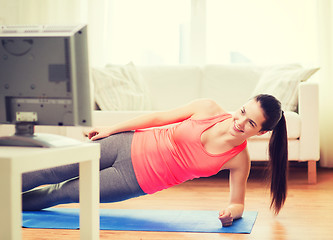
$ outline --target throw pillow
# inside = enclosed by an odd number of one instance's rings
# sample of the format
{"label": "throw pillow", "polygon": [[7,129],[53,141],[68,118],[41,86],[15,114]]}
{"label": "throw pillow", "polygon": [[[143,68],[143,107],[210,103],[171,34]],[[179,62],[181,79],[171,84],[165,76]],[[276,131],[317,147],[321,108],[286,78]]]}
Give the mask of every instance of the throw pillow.
{"label": "throw pillow", "polygon": [[298,101],[298,87],[301,81],[305,81],[311,77],[320,68],[303,68],[302,66],[295,64],[290,65],[280,65],[271,67],[264,71],[255,89],[251,95],[254,96],[260,94],[270,94],[274,96],[281,101],[282,108],[285,111],[297,111]]}
{"label": "throw pillow", "polygon": [[96,68],[92,69],[92,76],[94,84],[95,101],[101,110],[150,110],[151,105],[148,88],[143,78],[132,62],[124,66],[114,65],[108,65],[103,68]]}

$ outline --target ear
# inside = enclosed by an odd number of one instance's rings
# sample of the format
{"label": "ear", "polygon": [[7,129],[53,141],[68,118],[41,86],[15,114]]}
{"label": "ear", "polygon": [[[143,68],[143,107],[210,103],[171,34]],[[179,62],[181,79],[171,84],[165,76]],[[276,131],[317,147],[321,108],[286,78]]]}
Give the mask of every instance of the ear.
{"label": "ear", "polygon": [[260,136],[268,132],[269,131],[258,131],[260,132],[256,135],[259,136]]}

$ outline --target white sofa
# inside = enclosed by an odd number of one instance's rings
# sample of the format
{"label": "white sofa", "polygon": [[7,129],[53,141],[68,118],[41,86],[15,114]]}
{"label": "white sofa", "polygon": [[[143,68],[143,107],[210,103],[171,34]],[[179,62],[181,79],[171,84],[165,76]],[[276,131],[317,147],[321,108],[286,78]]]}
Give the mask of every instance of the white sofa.
{"label": "white sofa", "polygon": [[[174,66],[140,66],[137,68],[149,90],[151,102],[151,111],[162,110],[179,106],[197,98],[211,98],[218,102],[225,109],[231,112],[238,109],[250,98],[258,83],[267,72],[271,70],[275,66],[233,65],[209,65],[203,66],[178,65]],[[298,93],[298,113],[291,111],[285,111],[287,123],[289,150],[289,161],[307,161],[309,173],[308,178],[309,183],[316,183],[316,163],[319,159],[319,107],[318,84],[310,79],[299,84],[297,89]],[[94,126],[106,126],[144,113],[148,110],[114,111],[95,111],[93,116]],[[268,145],[269,133],[262,136],[249,139],[248,144],[251,160],[256,161],[265,161],[269,158],[267,149]],[[282,75],[277,77],[288,78],[287,72],[290,70],[300,69],[299,66],[291,65],[285,66],[277,66],[278,70],[273,73]],[[67,136],[77,137],[79,133],[76,129],[72,128],[67,130]],[[315,71],[304,78],[311,76]],[[268,75],[268,77],[274,78],[275,76]],[[95,83],[100,79],[95,79]]]}
{"label": "white sofa", "polygon": [[[264,76],[272,67],[248,65],[209,65],[203,66],[178,65],[174,66],[141,66],[137,67],[139,74],[143,77],[144,83],[148,87],[151,106],[146,110],[139,110],[101,111],[97,110],[93,112],[93,126],[105,126],[113,124],[150,111],[163,110],[179,106],[197,98],[212,98],[225,109],[231,112],[236,110],[249,100],[258,84]],[[319,159],[319,107],[318,84],[311,79],[297,84],[298,97],[296,101],[298,105],[298,113],[291,111],[285,111],[287,123],[289,150],[289,161],[308,161],[308,183],[316,183],[316,163]],[[262,136],[249,139],[248,146],[251,160],[256,161],[267,161],[268,157],[267,149],[268,145],[269,133]],[[50,131],[66,135],[73,138],[84,139],[82,132],[82,128],[77,127],[47,128],[39,127],[36,131]],[[95,89],[96,83],[99,79],[95,79]],[[282,80],[285,76],[283,72]]]}

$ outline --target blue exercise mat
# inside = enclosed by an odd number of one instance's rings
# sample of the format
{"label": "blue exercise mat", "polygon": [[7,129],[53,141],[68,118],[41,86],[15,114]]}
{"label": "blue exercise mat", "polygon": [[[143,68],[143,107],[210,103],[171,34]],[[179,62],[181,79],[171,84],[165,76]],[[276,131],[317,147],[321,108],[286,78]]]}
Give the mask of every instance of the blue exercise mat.
{"label": "blue exercise mat", "polygon": [[[218,217],[218,211],[178,210],[149,210],[115,209],[100,209],[100,230],[107,230],[136,231],[154,231],[177,232],[193,232],[226,233],[250,233],[256,220],[257,215],[257,211],[248,211],[244,212],[243,217],[234,221],[233,225],[229,227],[222,227]],[[23,227],[30,228],[67,229],[79,229],[79,209],[52,208],[40,211],[29,211],[23,212]]]}

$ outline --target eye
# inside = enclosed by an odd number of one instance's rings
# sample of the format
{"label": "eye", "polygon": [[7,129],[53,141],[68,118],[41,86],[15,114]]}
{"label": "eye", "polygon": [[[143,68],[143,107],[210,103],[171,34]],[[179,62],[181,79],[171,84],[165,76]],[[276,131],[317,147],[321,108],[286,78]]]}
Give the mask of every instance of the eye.
{"label": "eye", "polygon": [[241,113],[244,114],[245,112],[245,108],[244,107],[240,109]]}
{"label": "eye", "polygon": [[257,127],[257,124],[252,120],[249,121],[250,125],[254,128]]}

